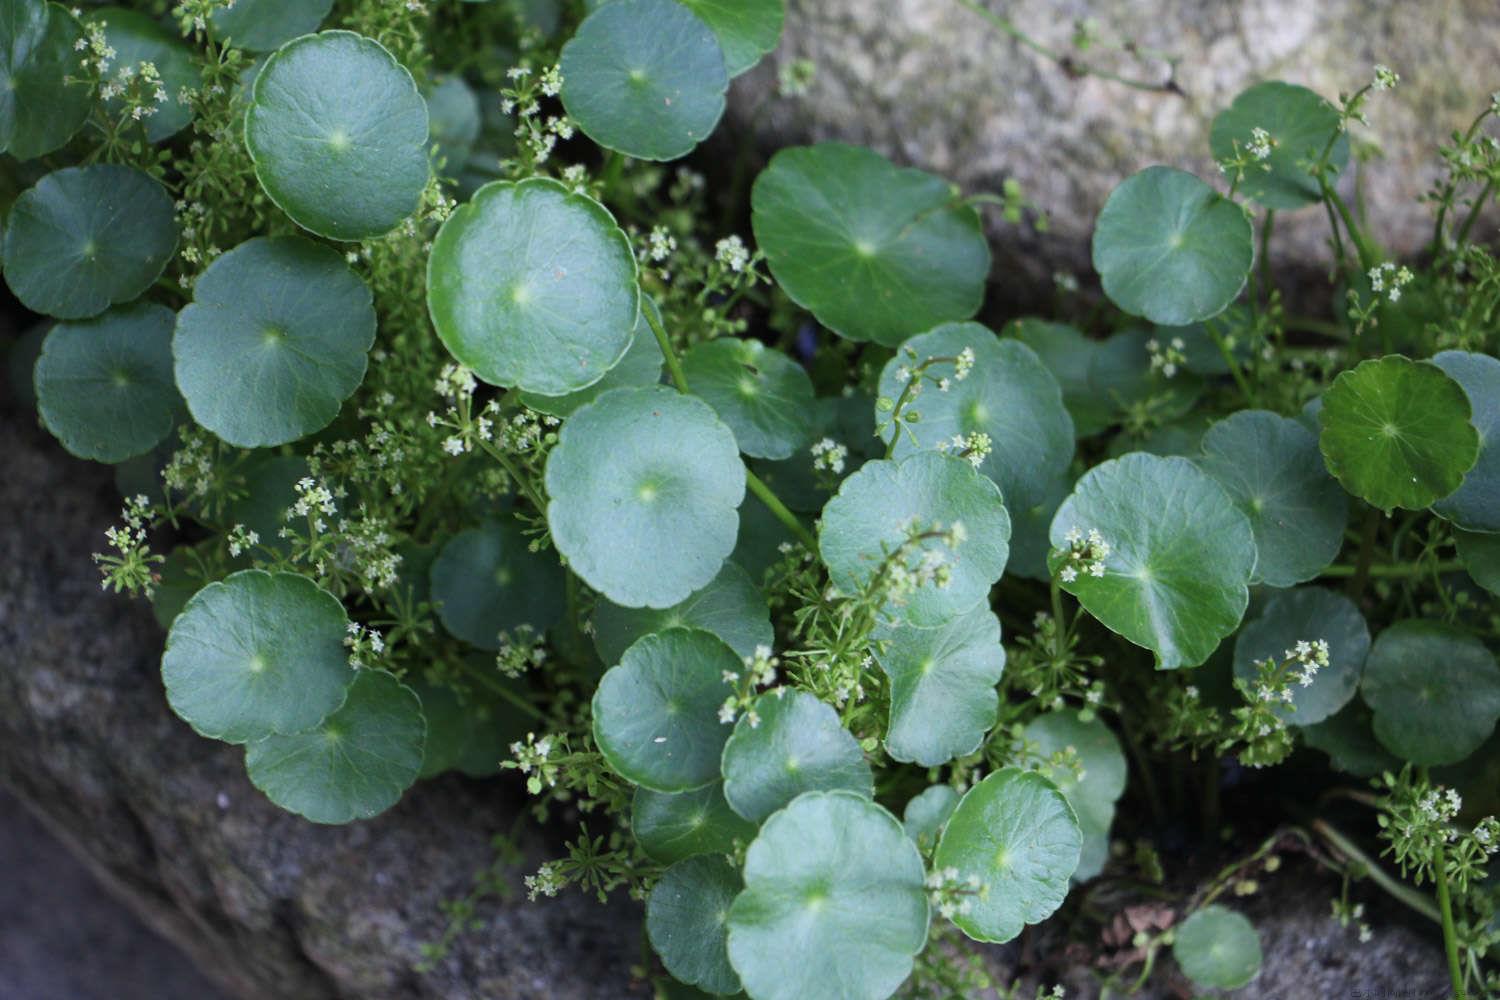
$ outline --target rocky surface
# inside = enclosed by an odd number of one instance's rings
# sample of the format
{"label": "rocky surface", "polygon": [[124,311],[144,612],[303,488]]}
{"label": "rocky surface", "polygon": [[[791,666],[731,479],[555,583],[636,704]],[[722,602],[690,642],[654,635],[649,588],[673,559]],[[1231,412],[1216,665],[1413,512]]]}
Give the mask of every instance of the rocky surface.
{"label": "rocky surface", "polygon": [[465,895],[474,874],[491,862],[490,836],[510,829],[519,811],[507,783],[443,779],[417,787],[392,811],[370,822],[335,828],[317,827],[274,808],[247,782],[238,749],[200,738],[168,711],[157,671],[162,636],[145,606],[101,593],[89,559],[118,508],[107,469],[68,459],[28,417],[0,402],[0,512],[0,780],[67,837],[93,870],[232,994],[281,1000],[412,998],[603,998],[631,996],[629,963],[639,957],[638,917],[628,905],[602,907],[579,895],[535,905],[517,900],[480,909],[488,927],[463,937],[434,972],[416,974],[420,944],[437,938],[444,924],[439,903]]}
{"label": "rocky surface", "polygon": [[[1431,236],[1431,213],[1418,200],[1438,174],[1436,147],[1483,109],[1500,80],[1500,6],[1489,0],[1382,3],[1347,0],[982,0],[1036,40],[1058,51],[1069,52],[1075,21],[1092,17],[1102,38],[1180,57],[1173,75],[1163,61],[1095,48],[1076,58],[1155,85],[1172,78],[1183,93],[1146,92],[1093,76],[1081,78],[1014,42],[957,0],[791,0],[780,51],[735,90],[733,112],[741,127],[755,130],[767,150],[792,142],[835,139],[871,145],[901,161],[949,176],[967,191],[996,190],[1011,177],[1052,219],[1051,233],[1040,235],[1002,226],[994,212],[999,293],[1025,299],[1060,269],[1087,278],[1092,221],[1107,194],[1125,175],[1158,162],[1213,175],[1206,148],[1209,122],[1243,87],[1267,78],[1308,85],[1331,100],[1370,81],[1374,63],[1388,64],[1404,78],[1396,92],[1379,95],[1358,138],[1380,141],[1384,153],[1359,171],[1373,233],[1399,254],[1415,253]],[[1324,266],[1327,222],[1314,207],[1277,218],[1274,259]],[[766,100],[778,67],[801,57],[815,61],[818,70],[807,96],[797,101]]]}

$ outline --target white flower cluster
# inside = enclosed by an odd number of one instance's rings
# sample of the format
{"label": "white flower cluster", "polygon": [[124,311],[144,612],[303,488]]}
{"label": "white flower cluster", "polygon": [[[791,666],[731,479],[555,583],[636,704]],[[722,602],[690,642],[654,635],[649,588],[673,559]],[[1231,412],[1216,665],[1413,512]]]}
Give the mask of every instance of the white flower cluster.
{"label": "white flower cluster", "polygon": [[560,745],[562,741],[549,734],[539,738],[529,731],[524,742],[519,741],[512,743],[509,749],[514,760],[514,768],[527,776],[528,791],[534,795],[541,794],[544,788],[556,787],[559,767],[549,759],[554,745]]}
{"label": "white flower cluster", "polygon": [[976,430],[966,435],[959,434],[946,441],[939,442],[937,446],[938,451],[966,459],[976,469],[980,468],[992,450],[993,444],[989,434]]}
{"label": "white flower cluster", "polygon": [[738,274],[743,272],[749,264],[750,254],[742,239],[737,235],[731,235],[718,241],[715,246],[715,260],[721,265],[733,273]]}
{"label": "white flower cluster", "polygon": [[1062,582],[1071,583],[1077,580],[1082,573],[1101,579],[1107,570],[1105,561],[1113,549],[1097,529],[1091,528],[1085,533],[1076,526],[1068,530],[1064,537],[1068,547],[1065,554],[1066,561],[1058,574]]}
{"label": "white flower cluster", "polygon": [[351,622],[346,626],[345,647],[349,650],[348,657],[349,665],[355,670],[373,668],[386,649],[383,636],[378,630],[364,626],[355,622]]}
{"label": "white flower cluster", "polygon": [[499,642],[496,658],[496,667],[501,674],[513,678],[519,677],[528,670],[539,667],[546,661],[548,655],[544,637],[528,624],[521,624],[509,632],[503,631],[499,633]]}
{"label": "white flower cluster", "polygon": [[665,226],[657,225],[649,233],[646,246],[642,252],[643,258],[654,263],[662,263],[668,260],[677,247],[677,240]]}
{"label": "white flower cluster", "polygon": [[940,544],[922,548],[914,564],[903,557],[887,560],[884,569],[884,578],[881,582],[886,599],[895,604],[902,604],[914,593],[923,587],[932,586],[942,589],[950,586],[952,578],[952,565],[957,549],[967,538],[967,530],[958,520],[946,528],[939,522],[934,522],[930,529],[924,530],[918,520],[914,519],[906,527],[907,538],[902,546],[903,550],[923,536],[934,538]]}
{"label": "white flower cluster", "polygon": [[327,528],[327,523],[321,515],[333,516],[338,512],[334,495],[325,485],[310,477],[304,477],[295,484],[294,489],[297,498],[285,515],[286,520],[297,518],[309,518],[316,532],[324,532]]}
{"label": "white flower cluster", "polygon": [[955,381],[964,381],[972,371],[976,360],[975,352],[972,347],[965,347],[957,355],[954,362],[954,373],[953,377]]}
{"label": "white flower cluster", "polygon": [[1400,76],[1383,64],[1377,64],[1374,68],[1374,75],[1371,85],[1372,89],[1378,92],[1391,90],[1400,82]]}
{"label": "white flower cluster", "polygon": [[531,875],[523,877],[523,884],[528,894],[528,900],[535,901],[539,896],[554,897],[568,884],[555,862],[545,862],[538,869],[535,875]]}
{"label": "white flower cluster", "polygon": [[182,431],[182,444],[174,453],[162,472],[163,481],[169,491],[181,493],[192,498],[201,498],[207,495],[213,484],[214,465],[213,444],[206,432],[195,429]]}
{"label": "white flower cluster", "polygon": [[984,891],[983,882],[976,873],[963,878],[957,868],[950,866],[930,872],[925,881],[931,903],[943,918],[948,919],[969,914],[972,910],[974,899]]}
{"label": "white flower cluster", "polygon": [[777,682],[780,659],[772,654],[772,649],[765,645],[758,645],[752,655],[743,658],[743,672],[723,671],[722,678],[723,682],[736,688],[725,700],[718,713],[719,722],[731,725],[743,712],[751,728],[759,727],[760,719],[753,707],[754,695],[757,688],[769,688]]}
{"label": "white flower cluster", "polygon": [[1296,680],[1304,688],[1312,684],[1319,669],[1329,665],[1329,646],[1325,640],[1318,639],[1313,641],[1302,640],[1297,642],[1293,648],[1285,651],[1284,656],[1297,671]]}
{"label": "white flower cluster", "polygon": [[1371,268],[1368,273],[1372,291],[1377,294],[1385,292],[1390,302],[1395,303],[1400,300],[1403,288],[1414,279],[1413,271],[1404,266],[1398,266],[1390,262],[1385,262]]}
{"label": "white flower cluster", "polygon": [[1462,807],[1462,796],[1453,788],[1433,788],[1425,793],[1418,803],[1418,811],[1423,818],[1432,822],[1449,822],[1457,816]]}
{"label": "white flower cluster", "polygon": [[237,522],[232,528],[226,537],[228,549],[231,557],[238,557],[242,554],[254,548],[260,541],[258,533]]}
{"label": "white flower cluster", "polygon": [[1255,160],[1263,160],[1268,159],[1276,145],[1276,141],[1264,128],[1254,127],[1251,131],[1251,138],[1245,149]]}
{"label": "white flower cluster", "polygon": [[1155,337],[1147,341],[1146,346],[1148,352],[1150,368],[1153,372],[1159,372],[1164,377],[1169,379],[1174,377],[1186,362],[1185,341],[1180,337],[1172,337],[1165,348]]}
{"label": "white flower cluster", "polygon": [[825,437],[811,445],[812,465],[815,472],[823,472],[836,476],[841,475],[845,468],[848,451],[846,446],[837,442],[832,437]]}

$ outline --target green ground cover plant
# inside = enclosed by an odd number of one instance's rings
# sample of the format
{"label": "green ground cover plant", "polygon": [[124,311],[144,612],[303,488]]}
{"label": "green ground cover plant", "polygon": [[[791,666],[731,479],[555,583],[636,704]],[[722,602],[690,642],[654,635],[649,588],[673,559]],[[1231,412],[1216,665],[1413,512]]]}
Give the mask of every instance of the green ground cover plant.
{"label": "green ground cover plant", "polygon": [[[1159,851],[1140,833],[1163,821],[1162,774],[1188,789],[1207,831],[1220,828],[1224,774],[1312,757],[1327,764],[1325,798],[1186,893],[1100,978],[1117,991],[1141,984],[1167,959],[1202,990],[1243,987],[1261,967],[1260,938],[1232,901],[1299,849],[1344,879],[1331,917],[1369,933],[1349,886],[1374,886],[1436,922],[1455,996],[1500,994],[1495,773],[1500,702],[1500,263],[1474,234],[1500,178],[1499,96],[1442,149],[1431,245],[1419,261],[1389,260],[1349,181],[1373,150],[1365,111],[1398,85],[1389,68],[1334,100],[1277,80],[1250,86],[1213,121],[1214,177],[1153,165],[1121,181],[1099,213],[1091,250],[1104,301],[1064,292],[1048,317],[982,314],[992,269],[985,224],[1045,225],[1019,191],[968,192],[867,149],[832,142],[779,150],[756,172],[748,144],[710,180],[693,156],[724,119],[728,86],[779,44],[783,0],[321,0],[141,0],[123,7],[0,0],[0,170],[5,284],[41,324],[19,347],[41,422],[74,456],[115,465],[125,508],[97,560],[105,587],[147,597],[168,633],[160,667],[168,704],[202,736],[243,747],[249,779],[273,802],[316,823],[349,823],[382,813],[417,781],[445,772],[523,775],[536,818],[564,831],[562,852],[525,880],[531,895],[626,892],[643,901],[654,962],[640,971],[662,995],[771,998],[1001,995],[977,943],[1010,941],[1047,919],[1084,921],[1096,886],[1162,882]],[[1330,244],[1321,314],[1291,313],[1266,254],[1276,218],[1291,211],[1326,214]],[[790,62],[769,100],[795,100],[814,68]],[[1361,828],[1334,824],[1332,800],[1363,808]],[[454,935],[472,923],[474,899],[454,903]]]}

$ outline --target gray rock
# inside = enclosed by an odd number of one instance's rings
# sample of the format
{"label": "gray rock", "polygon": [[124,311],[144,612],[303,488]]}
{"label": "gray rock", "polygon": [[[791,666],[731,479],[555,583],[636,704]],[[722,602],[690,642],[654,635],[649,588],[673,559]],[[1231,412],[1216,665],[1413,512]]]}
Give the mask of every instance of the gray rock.
{"label": "gray rock", "polygon": [[639,915],[627,902],[603,907],[577,894],[533,905],[517,898],[479,910],[488,926],[463,937],[435,971],[416,974],[420,944],[437,938],[443,926],[440,902],[465,896],[475,873],[491,863],[490,835],[511,830],[521,809],[510,783],[443,779],[415,788],[395,809],[373,821],[335,828],[313,826],[272,806],[246,780],[239,749],[202,739],[167,709],[157,669],[162,636],[146,606],[101,593],[90,559],[119,510],[108,470],[66,458],[29,416],[0,405],[0,511],[0,737],[0,780],[63,832],[94,871],[229,991],[246,997],[309,1000],[325,998],[604,998],[632,996],[630,966],[640,948]]}
{"label": "gray rock", "polygon": [[[1014,178],[1052,220],[1051,232],[1042,236],[994,221],[997,294],[1031,300],[1058,270],[1090,276],[1088,242],[1094,217],[1110,190],[1131,172],[1162,162],[1216,176],[1207,152],[1208,123],[1242,88],[1266,78],[1304,84],[1332,100],[1369,82],[1374,63],[1386,63],[1404,78],[1396,92],[1377,95],[1369,110],[1372,127],[1357,134],[1380,141],[1385,154],[1359,171],[1372,234],[1400,255],[1417,252],[1432,235],[1432,213],[1418,200],[1440,174],[1437,147],[1487,105],[1500,58],[1500,6],[1489,0],[1392,4],[1353,0],[983,0],[1036,39],[1067,52],[1075,19],[1095,18],[1102,36],[1182,57],[1174,77],[1184,96],[1135,90],[1097,77],[1074,79],[1055,63],[1021,47],[956,0],[792,0],[780,51],[736,88],[732,111],[740,128],[756,130],[767,150],[792,142],[843,140],[872,146],[900,161],[948,176],[969,192],[998,189],[1005,178]],[[1320,209],[1279,214],[1272,256],[1279,262],[1326,267],[1328,225]],[[800,100],[767,100],[778,66],[799,58],[813,59],[818,69],[808,95]],[[1168,79],[1167,64],[1095,49],[1079,60],[1155,83]]]}

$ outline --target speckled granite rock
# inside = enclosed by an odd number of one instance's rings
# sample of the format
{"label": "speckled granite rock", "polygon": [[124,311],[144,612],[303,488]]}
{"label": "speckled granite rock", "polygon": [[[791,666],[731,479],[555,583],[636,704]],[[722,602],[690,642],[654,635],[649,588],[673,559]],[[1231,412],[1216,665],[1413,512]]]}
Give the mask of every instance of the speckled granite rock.
{"label": "speckled granite rock", "polygon": [[[984,0],[1044,44],[1067,51],[1075,19],[1094,18],[1101,35],[1181,57],[1175,77],[1185,96],[1137,91],[1100,78],[1071,79],[1058,65],[1022,48],[955,0],[792,0],[780,51],[735,90],[734,112],[741,126],[756,128],[767,149],[793,142],[836,139],[871,145],[902,161],[947,175],[969,191],[994,190],[1009,176],[1052,217],[1052,231],[1044,237],[997,227],[996,293],[1024,298],[1059,269],[1089,275],[1088,241],[1094,216],[1114,184],[1144,165],[1167,163],[1208,173],[1207,130],[1212,117],[1249,83],[1277,78],[1311,87],[1332,99],[1369,81],[1374,63],[1386,63],[1403,76],[1401,87],[1371,104],[1371,135],[1383,144],[1384,156],[1362,169],[1361,184],[1375,233],[1399,254],[1415,252],[1431,235],[1431,215],[1417,200],[1437,175],[1436,145],[1479,112],[1500,80],[1500,7],[1491,0],[1432,0],[1418,4],[1351,0]],[[1327,222],[1317,209],[1279,216],[1275,249],[1278,261],[1324,262]],[[762,101],[779,65],[796,58],[812,58],[818,71],[807,97],[799,101]],[[1167,80],[1166,65],[1094,50],[1083,59],[1154,82]]]}
{"label": "speckled granite rock", "polygon": [[489,835],[510,828],[518,811],[505,783],[444,779],[415,788],[397,808],[373,821],[339,828],[316,827],[276,809],[247,782],[238,749],[200,738],[167,710],[156,668],[162,637],[146,607],[101,593],[88,558],[119,507],[106,469],[69,459],[26,417],[0,397],[0,649],[0,780],[42,813],[102,877],[234,994],[280,1000],[416,998],[605,998],[630,996],[629,963],[639,957],[639,917],[629,905],[602,907],[577,894],[539,905],[518,901],[481,910],[490,926],[463,938],[437,970],[422,976],[413,971],[420,945],[441,932],[440,901],[465,895],[473,873],[490,863]]}

